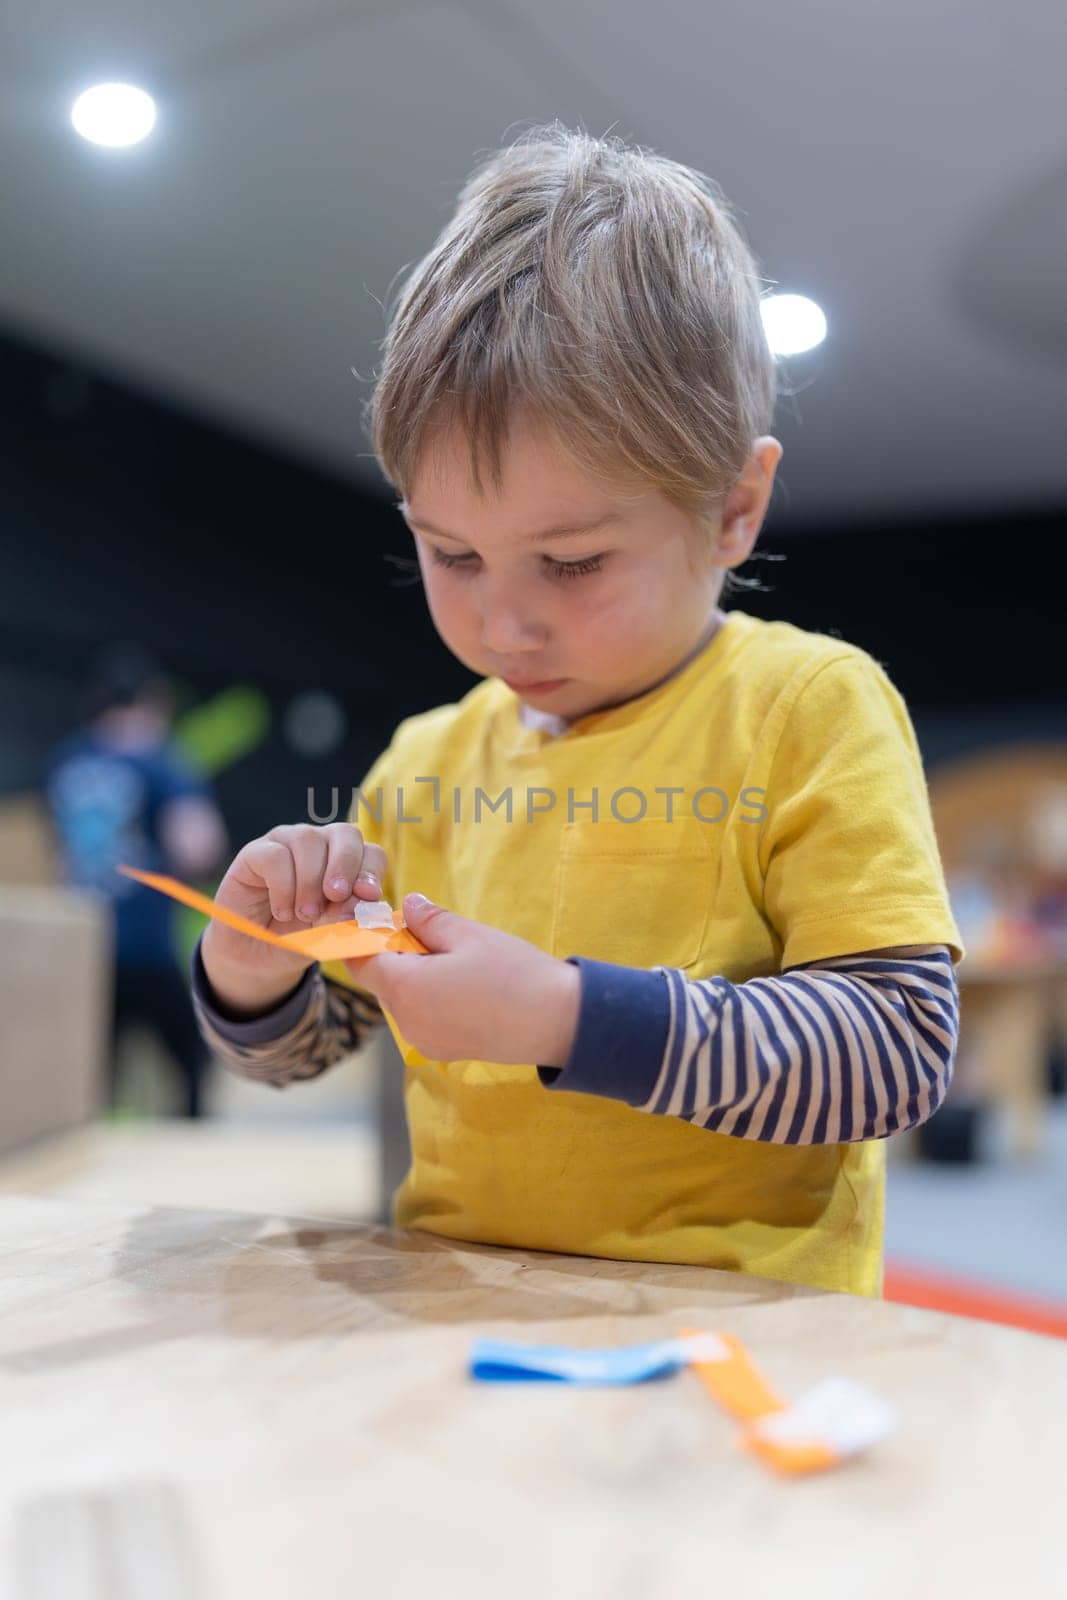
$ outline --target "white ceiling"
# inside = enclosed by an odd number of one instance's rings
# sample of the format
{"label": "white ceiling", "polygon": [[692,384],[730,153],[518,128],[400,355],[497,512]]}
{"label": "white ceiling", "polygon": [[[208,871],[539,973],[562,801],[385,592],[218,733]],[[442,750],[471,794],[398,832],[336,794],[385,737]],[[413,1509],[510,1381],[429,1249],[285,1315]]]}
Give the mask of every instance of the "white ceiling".
{"label": "white ceiling", "polygon": [[[805,1],[675,0],[654,7],[629,0],[461,0],[411,5],[399,0],[93,0],[8,0],[0,15],[0,320],[263,439],[380,486],[360,420],[393,279],[431,245],[474,158],[530,123],[553,118],[641,143],[709,172],[735,201],[768,280],[818,299],[829,317],[829,339],[817,356],[790,364],[798,394],[780,410],[782,511],[802,525],[827,517],[1037,508],[1067,505],[1067,96],[1067,19],[1059,0],[1036,0],[1011,12],[996,0]],[[132,78],[156,94],[161,112],[154,136],[135,150],[111,152],[84,145],[68,126],[69,103],[83,86],[104,78]]]}

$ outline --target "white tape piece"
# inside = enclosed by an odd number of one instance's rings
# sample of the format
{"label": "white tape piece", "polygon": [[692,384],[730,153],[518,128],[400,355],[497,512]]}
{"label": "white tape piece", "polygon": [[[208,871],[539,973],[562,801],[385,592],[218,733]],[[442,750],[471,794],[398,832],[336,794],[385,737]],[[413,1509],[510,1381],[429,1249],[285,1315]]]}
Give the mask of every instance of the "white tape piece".
{"label": "white tape piece", "polygon": [[724,1361],[730,1358],[731,1352],[719,1336],[712,1332],[679,1338],[672,1343],[678,1358],[687,1363],[706,1361]]}
{"label": "white tape piece", "polygon": [[815,1385],[784,1410],[761,1418],[751,1424],[750,1431],[770,1443],[793,1447],[806,1445],[827,1446],[842,1457],[855,1454],[879,1442],[894,1432],[898,1424],[893,1408],[864,1385],[847,1378],[830,1378]]}
{"label": "white tape piece", "polygon": [[354,918],[360,928],[365,929],[386,928],[395,931],[392,909],[386,900],[361,901],[354,907]]}

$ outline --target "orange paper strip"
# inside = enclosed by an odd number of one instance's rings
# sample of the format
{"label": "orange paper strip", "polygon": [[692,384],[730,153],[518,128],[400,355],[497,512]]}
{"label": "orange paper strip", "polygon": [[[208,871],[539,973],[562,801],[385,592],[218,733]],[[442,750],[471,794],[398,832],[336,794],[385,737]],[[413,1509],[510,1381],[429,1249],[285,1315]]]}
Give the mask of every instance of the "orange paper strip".
{"label": "orange paper strip", "polygon": [[[769,1386],[755,1367],[741,1342],[734,1337],[717,1331],[716,1335],[729,1350],[729,1359],[721,1361],[693,1361],[691,1365],[710,1394],[737,1419],[744,1422],[785,1409],[785,1403]],[[682,1330],[682,1337],[698,1337],[701,1330]]]}
{"label": "orange paper strip", "polygon": [[[762,1438],[751,1426],[761,1418],[787,1410],[786,1404],[766,1382],[753,1363],[741,1341],[731,1335],[716,1332],[729,1353],[726,1360],[693,1360],[690,1365],[713,1399],[741,1423],[743,1444],[767,1464],[786,1476],[800,1476],[836,1465],[840,1458],[833,1448],[818,1439],[786,1444]],[[683,1329],[681,1337],[699,1337],[702,1330]]]}
{"label": "orange paper strip", "polygon": [[250,937],[283,949],[293,950],[319,961],[358,959],[379,954],[383,951],[429,953],[428,948],[407,928],[400,910],[393,909],[394,931],[360,928],[353,918],[303,929],[287,935],[276,935],[191,888],[175,878],[119,864],[118,871]]}
{"label": "orange paper strip", "polygon": [[839,1464],[842,1458],[828,1445],[818,1442],[785,1444],[768,1440],[747,1429],[742,1438],[746,1448],[778,1472],[787,1476],[799,1476],[826,1470]]}

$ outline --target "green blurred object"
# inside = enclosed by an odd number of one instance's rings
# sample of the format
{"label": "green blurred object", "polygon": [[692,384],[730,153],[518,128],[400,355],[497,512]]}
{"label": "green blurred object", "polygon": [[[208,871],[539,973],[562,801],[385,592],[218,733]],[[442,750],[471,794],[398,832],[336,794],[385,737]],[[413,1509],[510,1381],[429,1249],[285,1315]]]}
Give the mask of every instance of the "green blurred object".
{"label": "green blurred object", "polygon": [[[172,914],[171,931],[171,945],[181,965],[183,972],[188,975],[193,949],[201,932],[207,925],[209,918],[190,907],[175,902]],[[208,897],[213,899],[221,878],[209,883],[200,882],[192,886]]]}
{"label": "green blurred object", "polygon": [[103,1108],[100,1113],[100,1119],[112,1124],[122,1124],[145,1121],[148,1114],[135,1106],[124,1104],[118,1106]]}
{"label": "green blurred object", "polygon": [[[214,779],[264,742],[271,728],[271,712],[268,698],[262,690],[250,685],[234,685],[208,700],[193,706],[178,716],[171,727],[172,738],[186,758],[206,777]],[[195,943],[208,920],[203,914],[183,905],[175,905],[172,915],[172,946],[183,968],[187,972]],[[193,885],[212,899],[222,878],[209,883]]]}
{"label": "green blurred object", "polygon": [[270,730],[271,716],[269,700],[263,691],[251,685],[235,685],[181,714],[172,725],[172,737],[186,756],[205,776],[215,777],[263,743]]}

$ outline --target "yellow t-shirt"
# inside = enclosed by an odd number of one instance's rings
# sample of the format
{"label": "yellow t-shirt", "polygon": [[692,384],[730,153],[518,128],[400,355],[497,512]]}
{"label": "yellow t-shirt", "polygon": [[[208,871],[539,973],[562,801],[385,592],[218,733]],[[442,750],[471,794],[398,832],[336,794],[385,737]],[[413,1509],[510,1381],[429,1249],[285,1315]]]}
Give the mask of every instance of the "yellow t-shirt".
{"label": "yellow t-shirt", "polygon": [[[384,895],[395,906],[412,889],[463,915],[506,930],[561,958],[576,954],[639,968],[677,966],[692,980],[720,974],[737,983],[808,961],[896,945],[946,944],[958,964],[964,952],[949,906],[917,744],[903,700],[877,661],[855,645],[733,609],[713,640],[674,677],[622,705],[578,718],[560,735],[523,724],[518,696],[497,678],[482,679],[462,700],[407,718],[364,779],[349,818],[389,853]],[[544,1088],[533,1065],[426,1061],[386,1018],[404,1058],[412,1165],[395,1198],[395,1222],[459,1239],[609,1258],[708,1265],[861,1294],[881,1293],[885,1141],[798,1147],[727,1136],[606,1098]],[[326,969],[351,984],[347,968]]]}

